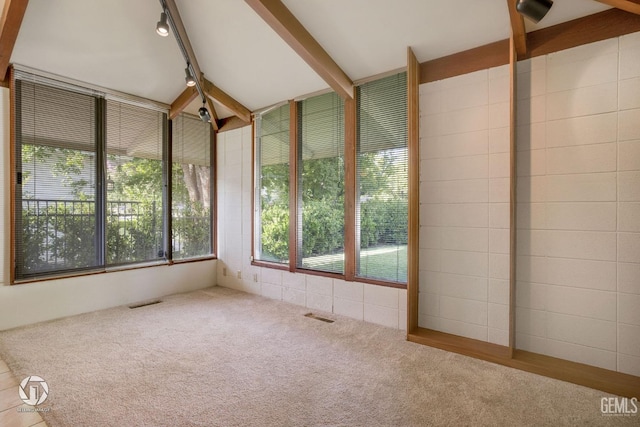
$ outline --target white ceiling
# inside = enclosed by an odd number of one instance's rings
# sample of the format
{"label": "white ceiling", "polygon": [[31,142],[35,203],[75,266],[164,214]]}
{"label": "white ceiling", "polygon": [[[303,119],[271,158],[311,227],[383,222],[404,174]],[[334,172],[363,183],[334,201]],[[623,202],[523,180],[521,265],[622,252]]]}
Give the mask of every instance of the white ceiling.
{"label": "white ceiling", "polygon": [[[173,36],[161,38],[154,31],[162,8],[158,0],[30,0],[10,61],[48,72],[170,104],[184,89],[184,62]],[[351,78],[356,80],[406,66],[406,46],[411,46],[421,62],[507,38],[509,34],[510,22],[505,0],[477,0],[455,1],[429,0],[282,0],[285,4]],[[321,90],[328,87],[295,52],[242,0],[176,0],[200,66],[207,78],[251,110],[256,110],[284,100]],[[527,32],[601,11],[609,8],[592,0],[555,0],[552,9],[538,26],[527,21]],[[231,116],[231,112],[218,106],[219,117]],[[197,99],[188,110],[195,111],[202,104]]]}

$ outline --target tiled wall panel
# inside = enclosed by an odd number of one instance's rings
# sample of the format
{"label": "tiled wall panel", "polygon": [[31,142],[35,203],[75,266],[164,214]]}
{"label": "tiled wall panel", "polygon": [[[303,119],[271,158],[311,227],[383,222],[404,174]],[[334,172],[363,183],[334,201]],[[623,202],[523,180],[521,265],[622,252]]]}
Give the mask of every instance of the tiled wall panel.
{"label": "tiled wall panel", "polygon": [[[640,376],[640,222],[640,32],[518,62],[517,89],[517,173],[516,344],[518,348]],[[501,67],[421,85],[420,295],[419,300],[419,326],[501,344],[508,343],[509,255],[509,68]]]}
{"label": "tiled wall panel", "polygon": [[[536,133],[531,125],[519,123],[518,130],[519,149],[517,295],[516,343],[519,348],[636,375],[640,375],[640,346],[634,345],[640,324],[640,301],[636,298],[640,281],[640,180],[640,146],[635,144],[640,136],[638,122],[640,111],[637,82],[640,72],[636,58],[640,57],[640,33],[555,53],[518,64],[519,105],[536,103],[539,109],[527,119],[541,121]],[[535,86],[536,96],[524,88]]]}
{"label": "tiled wall panel", "polygon": [[421,127],[420,274],[419,326],[504,345],[508,343],[509,207],[509,72],[506,66],[456,77],[421,86]]}

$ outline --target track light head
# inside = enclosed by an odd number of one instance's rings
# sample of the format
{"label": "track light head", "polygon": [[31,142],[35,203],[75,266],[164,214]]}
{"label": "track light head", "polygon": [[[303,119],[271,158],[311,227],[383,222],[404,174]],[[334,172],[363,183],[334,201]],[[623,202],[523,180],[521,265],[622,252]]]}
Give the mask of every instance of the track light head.
{"label": "track light head", "polygon": [[211,116],[209,112],[205,106],[205,102],[203,98],[203,105],[199,110],[198,112],[201,119],[202,120],[205,122],[210,122],[211,120]]}
{"label": "track light head", "polygon": [[163,12],[162,11],[160,20],[157,24],[156,29],[157,34],[163,37],[164,37],[168,36],[169,32],[169,27],[167,21],[167,16],[165,12]]}
{"label": "track light head", "polygon": [[187,65],[187,68],[185,68],[185,75],[186,73],[185,80],[186,84],[188,87],[192,87],[196,85],[196,82],[194,77],[190,71],[189,67]]}
{"label": "track light head", "polygon": [[553,0],[518,0],[516,7],[517,11],[531,20],[535,23],[538,23],[547,13],[553,5]]}

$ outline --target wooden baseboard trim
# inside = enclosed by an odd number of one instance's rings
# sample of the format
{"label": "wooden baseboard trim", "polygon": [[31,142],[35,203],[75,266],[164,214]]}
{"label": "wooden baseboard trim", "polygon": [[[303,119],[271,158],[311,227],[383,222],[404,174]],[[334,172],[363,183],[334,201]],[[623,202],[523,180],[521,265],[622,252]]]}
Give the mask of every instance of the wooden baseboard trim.
{"label": "wooden baseboard trim", "polygon": [[509,366],[522,370],[603,391],[617,395],[631,398],[640,396],[640,377],[635,376],[562,359],[521,350],[516,350]]}
{"label": "wooden baseboard trim", "polygon": [[407,334],[407,340],[413,342],[464,355],[548,377],[580,385],[625,397],[640,397],[640,377],[544,355],[521,350],[515,350],[512,359],[509,355],[509,347],[503,346],[423,328],[419,328]]}
{"label": "wooden baseboard trim", "polygon": [[476,358],[497,363],[501,361],[509,358],[509,349],[508,347],[446,333],[424,328],[418,328],[406,336],[409,341]]}

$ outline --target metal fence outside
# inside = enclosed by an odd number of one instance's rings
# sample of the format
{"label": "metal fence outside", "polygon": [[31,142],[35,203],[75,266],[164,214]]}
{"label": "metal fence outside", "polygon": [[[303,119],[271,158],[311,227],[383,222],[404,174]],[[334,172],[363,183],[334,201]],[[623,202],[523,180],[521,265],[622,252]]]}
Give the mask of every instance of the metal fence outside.
{"label": "metal fence outside", "polygon": [[[18,228],[19,237],[22,243],[22,254],[18,254],[24,271],[34,273],[59,269],[68,269],[85,267],[95,265],[96,227],[95,202],[77,200],[23,199],[22,204],[21,224]],[[106,245],[105,262],[110,265],[153,260],[164,257],[163,248],[163,226],[162,205],[155,202],[121,201],[106,201]],[[207,215],[180,215],[173,218],[172,245],[178,258],[183,258],[187,255],[210,250],[210,219]]]}

